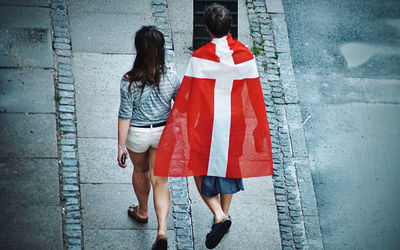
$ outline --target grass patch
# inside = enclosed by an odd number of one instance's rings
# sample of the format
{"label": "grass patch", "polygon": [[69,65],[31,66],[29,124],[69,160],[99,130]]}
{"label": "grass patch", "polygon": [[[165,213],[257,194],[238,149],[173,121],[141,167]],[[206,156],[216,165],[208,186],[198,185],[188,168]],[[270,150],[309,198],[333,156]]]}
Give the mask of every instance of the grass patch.
{"label": "grass patch", "polygon": [[268,69],[268,65],[265,61],[262,65],[265,71],[269,70]]}
{"label": "grass patch", "polygon": [[61,101],[62,97],[60,95],[56,95],[54,98],[57,103]]}
{"label": "grass patch", "polygon": [[254,55],[258,56],[262,51],[262,48],[259,47],[255,45],[252,47],[252,53],[253,51]]}
{"label": "grass patch", "polygon": [[274,53],[274,58],[277,59],[279,58],[279,54],[276,50]]}

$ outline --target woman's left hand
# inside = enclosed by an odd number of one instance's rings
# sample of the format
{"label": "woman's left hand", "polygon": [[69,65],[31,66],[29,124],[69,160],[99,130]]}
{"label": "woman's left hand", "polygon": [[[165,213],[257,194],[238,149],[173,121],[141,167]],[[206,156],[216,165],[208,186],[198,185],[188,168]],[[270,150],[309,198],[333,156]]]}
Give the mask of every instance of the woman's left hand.
{"label": "woman's left hand", "polygon": [[[117,158],[118,164],[121,168],[125,168],[127,166],[127,162],[128,156],[129,155],[125,146],[122,146],[118,145],[118,156]],[[123,164],[121,160],[122,159],[122,155],[125,155],[126,159],[125,157],[125,161]]]}

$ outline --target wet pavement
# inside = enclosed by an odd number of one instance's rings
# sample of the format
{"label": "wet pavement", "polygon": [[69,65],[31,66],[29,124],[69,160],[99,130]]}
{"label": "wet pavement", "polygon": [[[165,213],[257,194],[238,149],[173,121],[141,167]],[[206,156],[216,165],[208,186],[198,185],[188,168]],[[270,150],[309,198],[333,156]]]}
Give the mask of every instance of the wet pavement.
{"label": "wet pavement", "polygon": [[308,147],[324,245],[325,249],[396,249],[399,244],[400,198],[393,193],[399,184],[400,145],[398,141],[400,134],[400,53],[400,6],[398,1],[346,1],[342,2],[320,1],[283,1],[288,28],[291,51]]}
{"label": "wet pavement", "polygon": [[[134,33],[143,25],[154,24],[159,13],[154,14],[154,7],[158,2],[127,1],[118,2],[80,1],[44,1],[26,2],[0,1],[1,31],[0,45],[3,50],[0,56],[1,89],[0,112],[0,153],[1,173],[0,192],[3,205],[0,221],[1,225],[0,248],[71,249],[149,249],[155,240],[157,224],[151,198],[150,205],[149,224],[141,225],[129,218],[126,211],[130,204],[137,202],[131,184],[132,164],[126,169],[119,168],[115,161],[117,138],[116,116],[119,104],[119,82],[121,77],[132,65],[135,53],[133,46]],[[245,181],[246,191],[235,196],[231,211],[234,224],[229,235],[220,244],[219,249],[229,249],[240,247],[281,249],[272,177],[265,177]],[[190,232],[180,229],[176,205],[172,203],[168,226],[169,248],[189,248],[204,249],[204,239],[211,227],[212,215],[194,188],[193,179],[189,178],[186,198],[191,204],[189,221],[193,227]],[[187,47],[191,39],[190,22],[185,22],[186,26],[175,25],[183,20],[176,12],[184,2],[171,1],[167,15],[171,15],[172,30],[175,48],[184,48],[182,55],[179,49],[173,59],[182,77],[191,53]],[[244,1],[240,1],[242,41],[251,46],[248,21]],[[191,242],[182,241],[182,232],[187,233]],[[243,240],[255,236],[257,240]],[[182,34],[178,35],[183,26]],[[176,242],[184,243],[178,246]]]}

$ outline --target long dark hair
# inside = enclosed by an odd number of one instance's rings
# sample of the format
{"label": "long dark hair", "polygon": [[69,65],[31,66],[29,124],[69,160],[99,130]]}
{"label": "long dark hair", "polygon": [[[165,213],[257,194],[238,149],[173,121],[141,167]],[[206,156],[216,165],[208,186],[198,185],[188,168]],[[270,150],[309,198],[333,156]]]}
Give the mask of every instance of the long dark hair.
{"label": "long dark hair", "polygon": [[153,26],[142,26],[142,28],[136,32],[135,37],[135,46],[137,54],[132,69],[125,74],[130,82],[129,91],[131,91],[131,86],[133,82],[140,82],[143,84],[137,85],[143,92],[144,85],[154,85],[158,86],[162,75],[165,73],[165,53],[164,44],[165,42],[163,34],[159,31]]}

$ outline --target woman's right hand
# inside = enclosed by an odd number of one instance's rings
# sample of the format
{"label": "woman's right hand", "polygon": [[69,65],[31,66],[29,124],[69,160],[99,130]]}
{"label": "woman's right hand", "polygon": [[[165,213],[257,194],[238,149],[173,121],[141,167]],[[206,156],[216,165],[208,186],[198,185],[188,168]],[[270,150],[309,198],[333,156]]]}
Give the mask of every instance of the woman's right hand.
{"label": "woman's right hand", "polygon": [[[118,145],[118,156],[117,158],[118,164],[121,168],[125,168],[127,165],[128,153],[125,146],[122,146]],[[123,155],[125,155],[126,159],[125,157],[125,161],[123,164],[121,160]]]}

